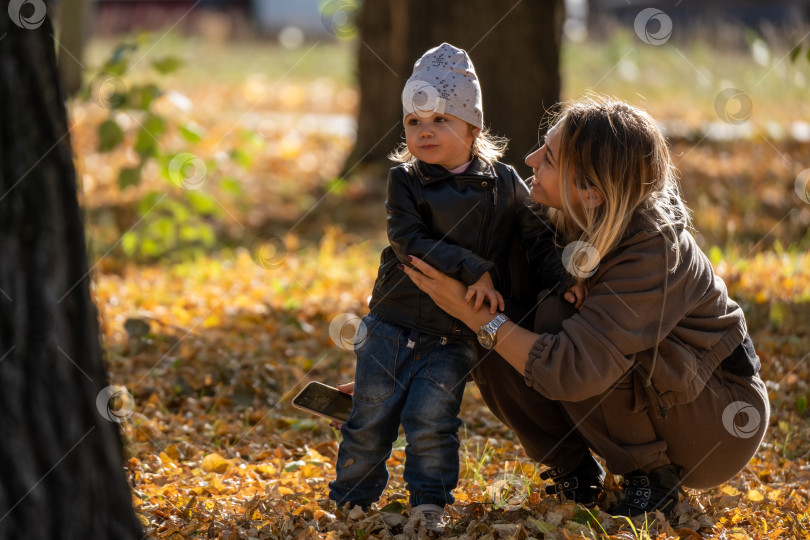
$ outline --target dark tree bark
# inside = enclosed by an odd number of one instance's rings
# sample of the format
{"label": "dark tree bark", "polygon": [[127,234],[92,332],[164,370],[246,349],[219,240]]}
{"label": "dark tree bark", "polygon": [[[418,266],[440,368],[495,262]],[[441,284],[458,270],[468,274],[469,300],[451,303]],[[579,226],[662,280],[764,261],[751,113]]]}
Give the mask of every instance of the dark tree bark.
{"label": "dark tree bark", "polygon": [[96,407],[96,398],[108,382],[101,354],[97,314],[90,297],[88,262],[63,96],[59,86],[52,27],[48,18],[36,29],[22,29],[4,12],[0,21],[0,539],[136,539],[143,535],[131,505],[131,493],[123,469],[122,447],[118,425],[103,417]]}
{"label": "dark tree bark", "polygon": [[499,2],[487,0],[380,0],[364,2],[359,19],[360,46],[358,56],[359,85],[361,94],[357,143],[345,166],[348,171],[361,162],[382,162],[390,151],[403,140],[402,117],[400,94],[414,63],[426,50],[446,41],[467,50],[475,66],[482,87],[485,123],[497,134],[508,137],[511,142],[504,161],[527,171],[522,158],[537,143],[539,122],[544,112],[560,100],[559,58],[564,12],[563,0],[543,0]]}

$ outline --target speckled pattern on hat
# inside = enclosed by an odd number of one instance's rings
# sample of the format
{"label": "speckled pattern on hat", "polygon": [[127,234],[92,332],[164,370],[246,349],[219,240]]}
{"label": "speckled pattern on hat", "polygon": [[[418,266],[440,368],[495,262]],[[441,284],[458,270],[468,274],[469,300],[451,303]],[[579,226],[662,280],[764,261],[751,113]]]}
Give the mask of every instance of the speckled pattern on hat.
{"label": "speckled pattern on hat", "polygon": [[454,115],[472,125],[483,128],[483,112],[481,90],[472,62],[465,51],[447,43],[443,43],[439,46],[429,50],[414,64],[413,74],[408,80],[402,93],[403,117],[411,113],[421,116],[427,116],[434,113]]}

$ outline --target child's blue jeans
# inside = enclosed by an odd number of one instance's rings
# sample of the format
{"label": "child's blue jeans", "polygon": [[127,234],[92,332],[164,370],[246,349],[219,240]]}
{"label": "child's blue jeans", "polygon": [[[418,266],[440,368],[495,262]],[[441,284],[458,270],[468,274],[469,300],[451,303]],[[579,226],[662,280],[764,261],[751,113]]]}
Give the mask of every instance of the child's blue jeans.
{"label": "child's blue jeans", "polygon": [[467,377],[474,364],[476,352],[472,339],[449,339],[410,331],[369,315],[362,319],[367,331],[364,342],[356,344],[357,359],[353,407],[349,420],[342,427],[342,440],[337,457],[336,480],[330,483],[330,498],[342,506],[348,504],[366,507],[379,499],[388,481],[386,461],[391,454],[393,442],[397,439],[400,422],[404,429],[407,443],[404,477],[409,492],[411,505],[428,504],[453,504],[452,490],[457,486],[459,467],[458,415]]}

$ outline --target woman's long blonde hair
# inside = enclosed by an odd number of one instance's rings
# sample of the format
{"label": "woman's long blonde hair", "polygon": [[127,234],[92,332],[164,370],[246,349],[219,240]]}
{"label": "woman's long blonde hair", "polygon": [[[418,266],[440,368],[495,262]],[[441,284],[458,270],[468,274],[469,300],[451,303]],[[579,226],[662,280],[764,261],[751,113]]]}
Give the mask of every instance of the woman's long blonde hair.
{"label": "woman's long blonde hair", "polygon": [[[561,137],[558,158],[563,209],[549,209],[549,216],[565,242],[580,242],[579,256],[588,258],[594,271],[597,260],[605,257],[619,244],[634,214],[643,209],[653,226],[667,237],[675,254],[674,265],[679,263],[678,229],[689,226],[689,214],[681,196],[676,169],[672,162],[668,144],[655,121],[644,110],[607,96],[591,95],[563,106],[552,122]],[[572,177],[577,187],[595,189],[602,195],[603,202],[598,206],[575,211],[567,187]],[[571,271],[571,264],[578,268],[582,261],[570,260],[570,253],[566,266],[576,282],[581,282],[594,272]]]}

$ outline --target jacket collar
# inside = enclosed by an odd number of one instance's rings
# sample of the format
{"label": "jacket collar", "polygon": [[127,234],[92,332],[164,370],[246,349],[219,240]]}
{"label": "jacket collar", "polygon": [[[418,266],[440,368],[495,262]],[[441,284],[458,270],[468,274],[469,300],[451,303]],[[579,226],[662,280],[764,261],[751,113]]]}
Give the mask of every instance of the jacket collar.
{"label": "jacket collar", "polygon": [[[635,210],[631,219],[620,241],[619,246],[626,246],[662,234],[659,228],[656,224],[659,220],[655,212],[650,208],[649,205],[643,205]],[[678,231],[684,230],[687,224],[683,218],[673,217],[675,228]],[[678,205],[679,201],[675,200],[671,200],[669,204]]]}
{"label": "jacket collar", "polygon": [[474,156],[468,168],[463,173],[454,174],[443,167],[439,165],[428,164],[420,160],[415,161],[414,170],[418,177],[423,184],[431,183],[443,180],[453,176],[461,178],[477,179],[482,178],[491,178],[496,176],[495,172],[493,167],[485,162]]}

